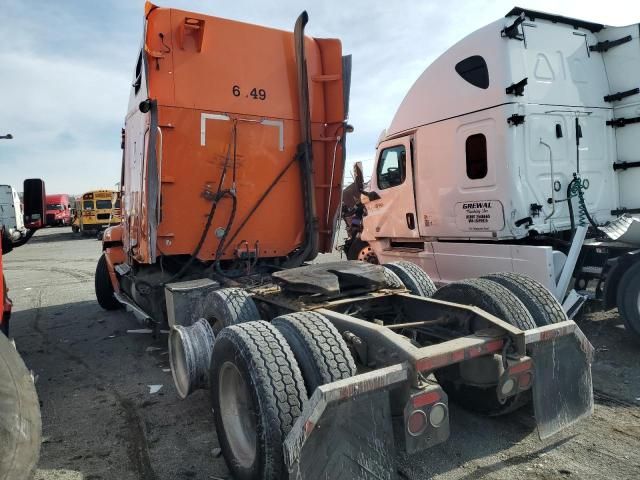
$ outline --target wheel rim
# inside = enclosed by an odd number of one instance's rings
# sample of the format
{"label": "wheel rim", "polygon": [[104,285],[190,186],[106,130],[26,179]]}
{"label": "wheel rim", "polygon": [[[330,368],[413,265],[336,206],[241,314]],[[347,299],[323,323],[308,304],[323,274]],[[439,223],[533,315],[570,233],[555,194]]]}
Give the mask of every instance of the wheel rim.
{"label": "wheel rim", "polygon": [[220,369],[219,381],[220,414],[223,424],[226,438],[236,460],[241,467],[248,468],[254,463],[256,456],[257,435],[256,426],[256,417],[248,387],[237,367],[232,362],[225,362]]}
{"label": "wheel rim", "polygon": [[371,247],[372,246],[367,246],[363,248],[359,252],[358,256],[358,260],[369,263],[374,264],[379,264],[377,257]]}

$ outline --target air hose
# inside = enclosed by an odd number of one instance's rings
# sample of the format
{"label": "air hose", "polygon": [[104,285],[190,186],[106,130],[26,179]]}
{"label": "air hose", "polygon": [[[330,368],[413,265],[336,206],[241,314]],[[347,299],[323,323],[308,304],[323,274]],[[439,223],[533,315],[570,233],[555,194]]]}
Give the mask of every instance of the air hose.
{"label": "air hose", "polygon": [[575,230],[575,221],[573,207],[571,198],[578,197],[578,221],[580,226],[585,226],[587,220],[593,228],[598,228],[598,226],[589,213],[586,204],[584,197],[584,191],[588,188],[589,184],[588,180],[583,180],[574,172],[573,178],[567,187],[567,199],[571,224],[571,231]]}

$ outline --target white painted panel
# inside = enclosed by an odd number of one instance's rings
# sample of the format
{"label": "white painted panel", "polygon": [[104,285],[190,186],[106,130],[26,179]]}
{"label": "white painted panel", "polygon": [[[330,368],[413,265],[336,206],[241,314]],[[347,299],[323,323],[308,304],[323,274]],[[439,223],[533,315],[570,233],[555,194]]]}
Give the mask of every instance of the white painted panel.
{"label": "white painted panel", "polygon": [[596,36],[585,30],[577,31],[565,24],[555,24],[544,21],[536,21],[523,23],[525,41],[519,44],[511,43],[511,49],[522,49],[528,83],[525,89],[525,95],[528,102],[550,105],[564,105],[598,107],[608,107],[603,98],[608,92],[608,85],[601,58],[590,53],[588,46],[597,42]]}
{"label": "white painted panel", "polygon": [[550,289],[555,289],[553,260],[551,247],[497,244],[483,244],[431,242],[440,279],[443,283],[475,277],[497,272],[512,272],[525,274],[535,279]]}

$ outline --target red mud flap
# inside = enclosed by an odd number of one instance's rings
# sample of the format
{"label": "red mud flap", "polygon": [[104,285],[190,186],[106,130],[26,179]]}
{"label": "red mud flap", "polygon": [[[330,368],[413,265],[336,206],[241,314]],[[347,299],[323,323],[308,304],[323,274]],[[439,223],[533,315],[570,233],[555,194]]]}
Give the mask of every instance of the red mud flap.
{"label": "red mud flap", "polygon": [[528,354],[533,358],[534,368],[533,401],[536,421],[540,438],[544,439],[573,424],[593,413],[593,394],[591,370],[593,355],[593,347],[576,324],[572,321],[567,321],[556,324],[526,331],[525,336]]}
{"label": "red mud flap", "polygon": [[408,368],[404,365],[395,365],[322,386],[317,388],[284,442],[284,456],[289,472],[289,480],[342,479],[392,480],[396,478],[394,437],[390,409],[389,390],[408,380]]}

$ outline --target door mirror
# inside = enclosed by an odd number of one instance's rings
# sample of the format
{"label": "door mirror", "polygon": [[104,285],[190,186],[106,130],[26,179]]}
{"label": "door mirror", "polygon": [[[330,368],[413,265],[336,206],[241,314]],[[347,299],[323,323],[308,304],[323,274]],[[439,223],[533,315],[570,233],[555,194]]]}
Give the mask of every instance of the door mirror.
{"label": "door mirror", "polygon": [[368,192],[364,190],[364,177],[362,165],[362,162],[358,161],[354,165],[353,169],[354,183],[356,186],[359,193],[366,196],[370,200],[377,200],[381,197],[375,192]]}
{"label": "door mirror", "polygon": [[24,220],[27,228],[35,229],[44,227],[45,212],[46,210],[45,203],[46,195],[44,182],[40,179],[25,179],[23,186]]}
{"label": "door mirror", "polygon": [[359,161],[354,164],[353,169],[354,182],[359,192],[363,194],[364,188],[364,178],[362,166],[362,162]]}

